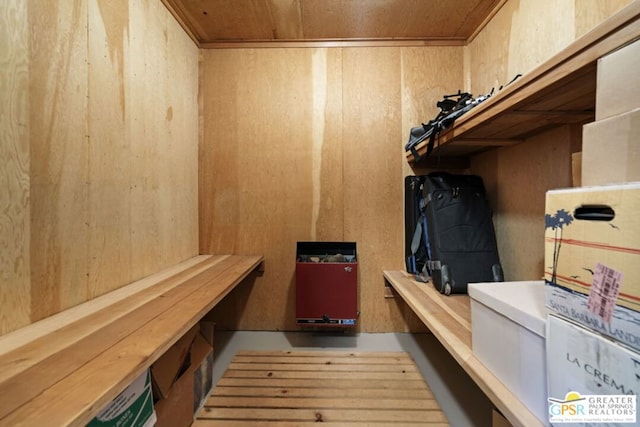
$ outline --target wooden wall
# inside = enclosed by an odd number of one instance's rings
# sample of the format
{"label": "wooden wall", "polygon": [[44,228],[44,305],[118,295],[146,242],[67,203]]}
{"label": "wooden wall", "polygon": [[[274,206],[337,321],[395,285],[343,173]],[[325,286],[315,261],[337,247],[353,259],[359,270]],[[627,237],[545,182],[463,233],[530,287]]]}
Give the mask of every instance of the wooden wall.
{"label": "wooden wall", "polygon": [[0,2],[0,94],[0,175],[0,334],[17,326],[28,323],[30,319],[30,260],[29,239],[30,221],[29,202],[30,198],[29,177],[30,164],[29,157],[29,100],[28,31],[26,2],[18,0]]}
{"label": "wooden wall", "polygon": [[634,0],[562,0],[540,0],[536,1],[518,0],[508,0],[488,24],[465,49],[465,81],[470,91],[474,94],[486,93],[507,83],[519,73],[524,74],[560,51],[601,22]]}
{"label": "wooden wall", "polygon": [[[409,171],[403,154],[409,128],[434,115],[436,98],[447,92],[458,89],[462,81],[462,50],[458,48],[388,48],[247,49],[204,51],[201,69],[200,224],[201,253],[256,253],[265,255],[265,273],[252,287],[240,288],[215,309],[213,316],[220,326],[234,329],[295,330],[295,250],[297,241],[314,240],[356,241],[359,259],[360,330],[364,332],[400,331],[417,322],[397,300],[384,298],[382,269],[403,269],[403,176]],[[442,67],[452,71],[442,74]]]}
{"label": "wooden wall", "polygon": [[[267,272],[254,285],[231,296],[212,315],[220,326],[232,329],[295,330],[295,241],[300,240],[353,240],[359,243],[361,331],[372,332],[414,330],[420,325],[401,303],[383,297],[381,270],[403,268],[402,179],[407,174],[427,172],[407,166],[402,148],[409,128],[435,115],[434,104],[443,94],[461,88],[480,94],[509,81],[515,74],[529,71],[629,2],[624,0],[595,5],[593,1],[533,2],[510,0],[470,45],[464,48],[380,48],[231,50],[205,50],[201,70],[200,244],[202,252],[265,253]],[[567,127],[536,136],[520,145],[494,150],[471,158],[471,172],[483,175],[494,208],[499,247],[508,280],[533,280],[542,277],[544,199],[547,189],[571,186],[571,153],[580,150],[580,127]]]}
{"label": "wooden wall", "polygon": [[541,280],[544,272],[544,230],[545,196],[548,189],[571,187],[571,152],[579,151],[581,136],[581,126],[566,126],[537,135],[520,144],[490,151],[472,157],[470,171],[483,177],[494,212],[494,222],[499,251],[506,280]]}
{"label": "wooden wall", "polygon": [[3,94],[1,119],[0,174],[0,335],[87,300],[198,253],[197,206],[198,74],[198,49],[158,0],[131,1],[83,0],[64,1],[45,0],[17,1],[0,2],[0,86]]}
{"label": "wooden wall", "polygon": [[[534,137],[522,144],[490,151],[472,158],[471,172],[481,174],[485,179],[495,212],[495,224],[501,258],[507,280],[539,280],[543,274],[544,243],[542,239],[545,192],[551,188],[571,187],[571,153],[581,151],[581,126],[563,128]],[[597,1],[593,0],[555,1],[547,0],[539,1],[509,0],[479,35],[465,49],[465,81],[473,94],[484,93],[509,81],[518,73],[525,73],[546,60],[614,13],[632,1],[625,0]]]}
{"label": "wooden wall", "polygon": [[[426,171],[410,169],[402,152],[409,128],[435,115],[434,103],[442,94],[460,88],[482,93],[537,65],[631,0],[557,2],[510,0],[467,48],[382,48],[248,49],[203,51],[198,73],[198,50],[158,0],[70,0],[8,0],[0,3],[0,87],[2,91],[0,126],[0,335],[202,252],[261,253],[267,258],[265,274],[251,286],[243,287],[226,299],[215,314],[223,327],[270,330],[294,329],[294,286],[295,242],[299,240],[353,240],[359,242],[361,327],[365,332],[415,330],[421,324],[401,302],[383,298],[382,270],[403,268],[402,176]],[[565,128],[513,147],[493,151],[472,158],[471,171],[484,175],[496,210],[497,231],[508,279],[537,278],[541,249],[523,244],[537,229],[544,190],[569,183],[569,153],[580,148],[576,128]],[[538,183],[530,178],[541,174],[546,177]]]}

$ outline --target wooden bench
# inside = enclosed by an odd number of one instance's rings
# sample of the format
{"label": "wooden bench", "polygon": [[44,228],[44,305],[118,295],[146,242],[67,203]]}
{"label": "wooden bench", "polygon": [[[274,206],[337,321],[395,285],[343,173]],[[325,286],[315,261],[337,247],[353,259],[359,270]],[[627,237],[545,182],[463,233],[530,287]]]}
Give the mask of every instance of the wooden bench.
{"label": "wooden bench", "polygon": [[516,427],[530,427],[543,425],[523,403],[478,360],[472,352],[471,343],[471,316],[470,299],[468,295],[454,295],[446,296],[439,293],[431,283],[423,283],[415,281],[412,276],[402,271],[383,271],[386,280],[436,337],[457,362],[467,373],[511,424]]}
{"label": "wooden bench", "polygon": [[255,270],[261,269],[263,260],[262,256],[201,255],[112,292],[6,335],[0,338],[0,425],[85,425],[109,402],[121,392],[234,288]]}

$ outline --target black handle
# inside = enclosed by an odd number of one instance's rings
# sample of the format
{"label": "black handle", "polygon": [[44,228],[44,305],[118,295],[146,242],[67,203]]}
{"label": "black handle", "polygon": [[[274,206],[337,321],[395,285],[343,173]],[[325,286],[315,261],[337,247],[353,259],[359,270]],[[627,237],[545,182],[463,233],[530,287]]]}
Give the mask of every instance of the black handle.
{"label": "black handle", "polygon": [[574,214],[574,218],[578,220],[603,221],[610,221],[615,218],[615,214],[614,210],[610,207],[606,205],[584,205],[575,209]]}

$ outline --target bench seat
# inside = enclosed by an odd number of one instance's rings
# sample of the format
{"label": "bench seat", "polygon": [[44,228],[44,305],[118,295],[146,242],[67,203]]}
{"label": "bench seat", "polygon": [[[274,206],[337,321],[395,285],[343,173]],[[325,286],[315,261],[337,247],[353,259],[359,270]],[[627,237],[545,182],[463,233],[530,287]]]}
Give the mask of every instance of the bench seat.
{"label": "bench seat", "polygon": [[260,256],[216,255],[203,255],[194,257],[175,266],[16,331],[0,336],[0,425],[85,425],[109,402],[121,392],[203,317],[225,296],[255,270],[260,270],[264,259]]}

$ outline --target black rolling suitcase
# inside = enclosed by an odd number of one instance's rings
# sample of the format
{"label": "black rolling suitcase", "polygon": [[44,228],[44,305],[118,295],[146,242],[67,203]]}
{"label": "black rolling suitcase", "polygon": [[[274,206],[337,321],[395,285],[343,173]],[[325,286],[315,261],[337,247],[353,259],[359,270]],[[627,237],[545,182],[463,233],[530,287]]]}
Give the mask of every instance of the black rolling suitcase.
{"label": "black rolling suitcase", "polygon": [[[419,278],[423,278],[428,276],[426,265],[428,258],[426,246],[424,242],[424,234],[422,230],[422,224],[424,220],[421,216],[424,208],[423,193],[423,187],[426,176],[422,175],[420,176],[406,176],[404,181],[405,201],[404,211],[405,217],[405,267],[407,272],[415,275]],[[414,239],[414,235],[419,222],[420,226],[417,237],[418,243],[412,243]]]}
{"label": "black rolling suitcase", "polygon": [[487,201],[482,178],[475,175],[458,175],[439,172],[427,175],[423,187],[424,210],[427,227],[427,248],[429,259],[427,266],[436,289],[445,294],[466,293],[468,283],[477,282],[504,281],[498,253],[491,211]]}

